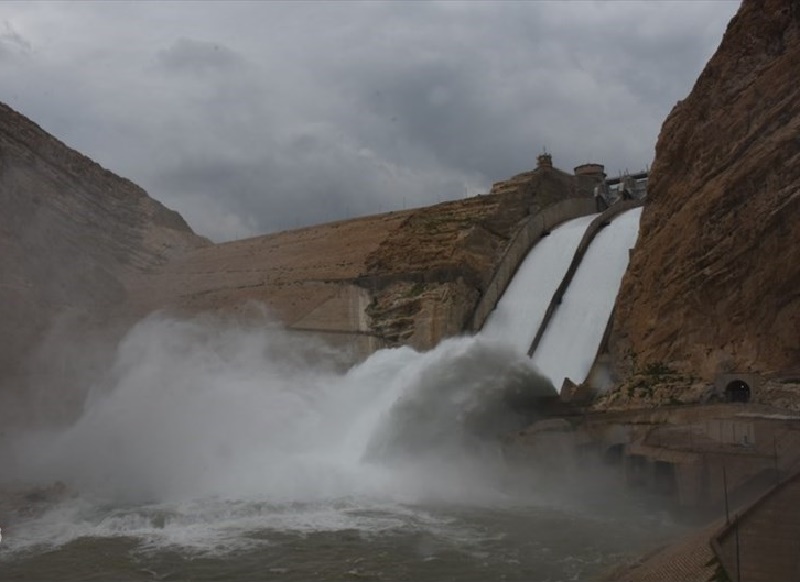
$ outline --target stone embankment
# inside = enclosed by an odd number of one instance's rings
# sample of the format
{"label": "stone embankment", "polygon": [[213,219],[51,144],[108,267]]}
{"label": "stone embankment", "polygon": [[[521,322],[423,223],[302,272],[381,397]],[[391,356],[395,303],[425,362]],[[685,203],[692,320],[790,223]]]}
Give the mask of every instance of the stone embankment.
{"label": "stone embankment", "polygon": [[[694,580],[701,582],[712,580],[744,580],[756,582],[797,579],[800,565],[796,549],[800,528],[800,517],[796,511],[800,495],[800,419],[748,406],[731,416],[730,411],[736,411],[736,405],[718,405],[709,407],[693,407],[694,420],[720,428],[728,427],[727,431],[716,431],[713,442],[696,433],[694,442],[685,442],[678,448],[668,441],[652,447],[651,452],[661,465],[660,475],[667,475],[666,464],[680,465],[691,461],[703,470],[702,482],[718,492],[712,506],[706,500],[703,507],[719,516],[700,529],[634,562],[620,566],[603,579],[610,581],[641,582],[672,580]],[[660,495],[671,490],[662,484],[651,484]],[[625,463],[640,477],[640,463]],[[727,455],[721,466],[714,456]],[[745,446],[741,440],[757,439]],[[669,420],[681,424],[674,414]],[[754,422],[749,432],[744,425]],[[730,428],[746,429],[738,433]],[[632,451],[635,456],[641,449]]]}
{"label": "stone embankment", "polygon": [[616,476],[616,486],[628,490],[632,495],[643,492],[652,503],[659,500],[664,508],[672,510],[677,518],[706,525],[676,541],[612,572],[604,579],[637,582],[671,580],[795,580],[798,569],[796,542],[800,533],[800,518],[794,509],[800,501],[800,416],[778,408],[761,405],[727,403],[708,405],[691,405],[589,414],[536,422],[512,439],[509,451],[525,454],[529,463],[560,467],[572,463],[591,464],[590,450],[603,461],[595,470],[597,475]]}
{"label": "stone embankment", "polygon": [[715,535],[711,539],[711,546],[730,579],[752,582],[772,582],[782,580],[797,580],[800,573],[800,556],[797,551],[797,543],[800,538],[800,513],[796,510],[800,502],[800,472],[765,493],[762,497],[738,514]]}

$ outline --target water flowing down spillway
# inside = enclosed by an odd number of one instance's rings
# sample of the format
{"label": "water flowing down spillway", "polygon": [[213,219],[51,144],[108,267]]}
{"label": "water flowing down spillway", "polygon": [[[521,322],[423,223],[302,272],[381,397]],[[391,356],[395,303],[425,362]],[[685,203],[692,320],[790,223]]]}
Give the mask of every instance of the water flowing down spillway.
{"label": "water flowing down spillway", "polygon": [[550,300],[566,272],[588,224],[593,220],[594,216],[587,216],[569,221],[552,230],[550,234],[537,242],[520,265],[515,275],[489,317],[481,333],[482,336],[506,341],[522,353],[526,353],[542,321]]}
{"label": "water flowing down spillway", "polygon": [[622,278],[628,265],[629,251],[634,247],[638,233],[641,208],[636,208],[618,216],[605,228],[599,232],[587,251],[558,309],[546,330],[541,342],[533,356],[534,363],[559,389],[565,377],[578,384],[585,380],[590,370],[613,308]]}

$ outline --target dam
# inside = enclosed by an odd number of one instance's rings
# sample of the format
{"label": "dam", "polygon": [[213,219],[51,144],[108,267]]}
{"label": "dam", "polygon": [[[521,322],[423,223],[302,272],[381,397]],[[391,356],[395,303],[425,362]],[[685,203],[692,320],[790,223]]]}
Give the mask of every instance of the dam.
{"label": "dam", "polygon": [[[605,301],[613,294],[614,269],[634,214],[582,225],[567,237],[570,221],[632,201],[642,185],[642,173],[607,181],[599,164],[582,164],[569,176],[543,154],[541,167],[501,183],[487,196],[217,245],[198,237],[180,216],[0,105],[3,267],[0,327],[0,580],[445,580],[796,580],[800,446],[798,350],[798,216],[797,67],[800,43],[796,3],[745,1],[689,94],[671,109],[656,143],[651,202],[609,328]],[[595,400],[592,408],[524,424],[508,401],[536,390],[576,394],[575,381],[592,387],[603,365],[616,366],[615,389]],[[646,504],[655,497],[701,517],[704,512],[725,513],[725,526],[652,553],[680,529],[668,513]],[[66,307],[108,325],[119,310],[129,308],[120,330],[90,341],[73,328],[54,338],[42,332]],[[604,137],[591,124],[582,126],[581,145],[627,150],[636,140],[620,126]],[[519,138],[538,113],[531,110],[510,137],[495,123],[487,134],[492,143]],[[603,569],[637,555],[645,556],[619,575],[603,576]],[[60,422],[44,431],[24,430],[50,410]],[[432,69],[421,80],[433,83],[454,81]],[[554,274],[519,266],[557,263]],[[545,246],[549,240],[562,240],[563,257]],[[447,107],[443,121],[457,120],[458,107]],[[610,117],[589,104],[597,122]]]}

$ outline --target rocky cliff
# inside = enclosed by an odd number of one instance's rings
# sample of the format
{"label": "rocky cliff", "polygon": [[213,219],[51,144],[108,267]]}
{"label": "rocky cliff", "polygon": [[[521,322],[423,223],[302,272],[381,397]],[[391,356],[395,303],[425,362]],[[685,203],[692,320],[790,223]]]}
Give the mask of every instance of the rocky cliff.
{"label": "rocky cliff", "polygon": [[166,208],[133,183],[110,172],[65,145],[20,114],[0,102],[0,304],[0,395],[20,388],[29,356],[58,318],[66,316],[81,318],[102,318],[105,312],[125,302],[128,296],[124,278],[154,267],[187,250],[210,244],[193,233],[179,214]]}
{"label": "rocky cliff", "polygon": [[729,25],[720,46],[703,71],[689,96],[677,104],[663,124],[649,181],[649,202],[643,213],[639,238],[618,299],[612,344],[617,370],[623,375],[655,366],[668,366],[677,372],[696,374],[709,381],[716,372],[749,370],[765,373],[796,369],[800,363],[800,122],[800,2],[796,0],[745,0]]}

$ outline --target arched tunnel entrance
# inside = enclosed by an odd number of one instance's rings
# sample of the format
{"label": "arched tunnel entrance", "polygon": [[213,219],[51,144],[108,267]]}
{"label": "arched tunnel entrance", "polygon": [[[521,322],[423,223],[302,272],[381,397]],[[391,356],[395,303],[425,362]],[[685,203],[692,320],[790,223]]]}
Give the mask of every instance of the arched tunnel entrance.
{"label": "arched tunnel entrance", "polygon": [[736,380],[731,382],[726,386],[725,391],[726,401],[731,402],[746,403],[750,401],[751,391],[749,385],[745,382],[741,380]]}

